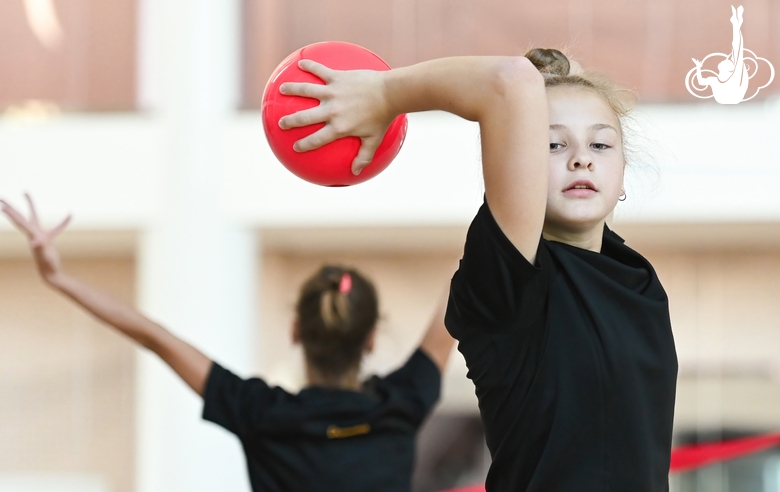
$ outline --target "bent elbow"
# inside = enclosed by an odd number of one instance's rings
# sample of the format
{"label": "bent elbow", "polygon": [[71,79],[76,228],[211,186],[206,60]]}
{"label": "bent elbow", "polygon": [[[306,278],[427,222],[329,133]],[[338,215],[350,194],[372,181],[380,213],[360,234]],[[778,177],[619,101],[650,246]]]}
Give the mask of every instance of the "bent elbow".
{"label": "bent elbow", "polygon": [[497,65],[494,80],[494,88],[497,94],[504,98],[519,93],[526,93],[529,91],[544,91],[544,79],[542,75],[539,71],[528,58],[521,56],[503,58]]}

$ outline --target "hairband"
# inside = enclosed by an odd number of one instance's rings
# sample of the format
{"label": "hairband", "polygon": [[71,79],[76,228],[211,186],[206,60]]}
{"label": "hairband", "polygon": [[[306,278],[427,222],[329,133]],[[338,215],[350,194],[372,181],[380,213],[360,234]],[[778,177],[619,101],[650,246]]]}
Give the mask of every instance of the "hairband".
{"label": "hairband", "polygon": [[352,287],[352,279],[349,273],[343,273],[339,285],[339,292],[343,294],[348,294]]}

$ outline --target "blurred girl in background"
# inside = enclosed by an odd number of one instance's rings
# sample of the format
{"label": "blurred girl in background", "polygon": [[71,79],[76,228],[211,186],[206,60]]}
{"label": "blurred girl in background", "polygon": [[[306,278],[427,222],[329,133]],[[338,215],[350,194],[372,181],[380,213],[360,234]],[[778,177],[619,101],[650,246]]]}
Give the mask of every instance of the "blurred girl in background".
{"label": "blurred girl in background", "polygon": [[409,491],[414,460],[415,435],[440,396],[441,374],[454,343],[443,325],[444,307],[443,303],[432,320],[419,347],[402,367],[387,376],[358,380],[363,356],[373,350],[379,309],[377,294],[372,282],[354,268],[328,265],[319,269],[301,286],[292,331],[293,341],[303,345],[308,386],[294,395],[259,378],[240,378],[142,314],[64,272],[54,240],[67,226],[70,216],[50,231],[42,228],[29,195],[30,219],[1,199],[2,212],[28,237],[38,271],[46,283],[113,328],[160,356],[204,401],[203,418],[222,426],[239,437],[246,456],[251,484],[254,491]]}

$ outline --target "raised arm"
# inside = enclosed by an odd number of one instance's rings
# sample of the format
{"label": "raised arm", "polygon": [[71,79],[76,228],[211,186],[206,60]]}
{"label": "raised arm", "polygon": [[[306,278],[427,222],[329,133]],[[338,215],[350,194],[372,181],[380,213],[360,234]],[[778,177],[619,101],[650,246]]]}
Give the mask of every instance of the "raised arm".
{"label": "raised arm", "polygon": [[343,136],[359,136],[363,143],[352,169],[357,172],[369,163],[388,126],[398,114],[430,110],[444,110],[480,124],[483,171],[487,198],[491,211],[505,234],[528,260],[533,263],[541,234],[546,205],[549,152],[549,124],[546,94],[542,76],[526,57],[455,57],[434,60],[384,72],[360,71],[335,71],[309,60],[300,61],[300,68],[315,73],[326,85],[291,83],[283,84],[280,89],[285,94],[316,98],[321,102],[319,106],[282,118],[280,127],[289,128],[324,122],[325,127],[295,144],[298,151],[312,150]]}
{"label": "raised arm", "polygon": [[443,372],[452,350],[455,341],[447,330],[444,324],[444,316],[446,311],[447,297],[443,297],[434,314],[427,329],[419,348],[425,352],[434,362],[442,373]]}
{"label": "raised arm", "polygon": [[29,220],[4,201],[0,200],[0,209],[28,238],[35,261],[42,279],[50,286],[71,299],[93,315],[143,346],[151,350],[166,362],[196,393],[203,396],[206,380],[212,363],[210,359],[193,347],[150,320],[134,309],[123,304],[63,271],[59,254],[54,244],[55,237],[69,224],[70,216],[59,225],[51,230],[44,230],[39,223],[32,200],[26,195],[31,211]]}

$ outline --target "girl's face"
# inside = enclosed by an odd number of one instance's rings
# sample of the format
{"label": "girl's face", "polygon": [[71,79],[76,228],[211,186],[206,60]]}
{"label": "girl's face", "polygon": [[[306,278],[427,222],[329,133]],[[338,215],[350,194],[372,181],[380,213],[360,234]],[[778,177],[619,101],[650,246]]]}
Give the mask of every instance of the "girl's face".
{"label": "girl's face", "polygon": [[545,226],[571,233],[585,232],[595,227],[602,226],[605,219],[613,210],[622,191],[625,162],[618,118],[601,96],[589,89],[569,86],[550,87],[547,92],[549,108],[550,130],[550,171]]}

